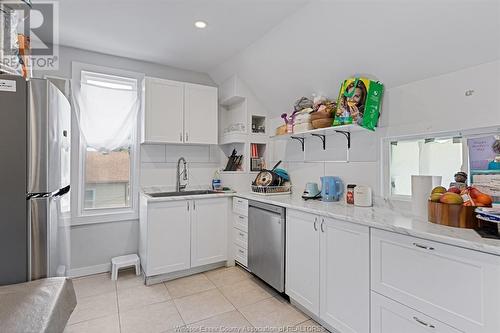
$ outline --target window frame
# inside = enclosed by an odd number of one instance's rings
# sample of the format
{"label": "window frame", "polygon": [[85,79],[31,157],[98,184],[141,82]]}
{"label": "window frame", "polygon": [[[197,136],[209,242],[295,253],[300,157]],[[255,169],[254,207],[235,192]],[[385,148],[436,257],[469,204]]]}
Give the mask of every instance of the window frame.
{"label": "window frame", "polygon": [[462,167],[469,175],[469,156],[468,152],[467,139],[488,135],[492,135],[500,132],[500,127],[483,127],[485,128],[467,129],[457,131],[437,132],[421,134],[405,135],[386,137],[381,139],[381,177],[381,184],[382,194],[384,198],[395,201],[404,201],[409,202],[413,199],[411,195],[396,195],[392,194],[391,185],[391,142],[397,141],[418,140],[433,138],[437,139],[441,138],[462,137]]}
{"label": "window frame", "polygon": [[[99,208],[88,210],[84,210],[85,190],[84,180],[85,174],[85,160],[86,148],[80,139],[77,122],[75,118],[72,119],[72,165],[77,166],[72,171],[71,175],[73,194],[71,199],[72,213],[72,225],[80,225],[111,222],[135,220],[139,218],[139,200],[140,184],[139,180],[140,164],[140,146],[141,128],[140,123],[142,111],[142,103],[137,116],[137,125],[134,132],[133,143],[130,150],[130,184],[129,188],[130,194],[130,207],[116,208]],[[139,100],[142,100],[142,83],[144,78],[144,74],[114,68],[95,65],[76,62],[72,62],[72,80],[80,83],[82,71],[96,73],[105,76],[117,76],[137,80],[137,90]]]}

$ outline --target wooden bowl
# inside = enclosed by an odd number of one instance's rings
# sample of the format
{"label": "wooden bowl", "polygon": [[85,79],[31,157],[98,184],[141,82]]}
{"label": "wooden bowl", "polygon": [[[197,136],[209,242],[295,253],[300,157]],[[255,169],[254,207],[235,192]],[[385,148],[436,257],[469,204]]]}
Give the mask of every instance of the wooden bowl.
{"label": "wooden bowl", "polygon": [[333,118],[324,118],[322,119],[317,119],[312,121],[312,125],[314,129],[322,128],[331,127],[333,123]]}
{"label": "wooden bowl", "polygon": [[310,120],[312,121],[320,119],[331,118],[332,118],[332,113],[326,112],[314,112],[310,114]]}
{"label": "wooden bowl", "polygon": [[277,128],[276,129],[276,135],[283,135],[287,133],[287,125],[285,124],[283,125],[282,125]]}
{"label": "wooden bowl", "polygon": [[454,227],[471,229],[478,228],[479,224],[476,216],[475,209],[478,207],[472,206],[466,206],[455,204],[445,204],[437,202],[428,201],[428,221],[434,223]]}

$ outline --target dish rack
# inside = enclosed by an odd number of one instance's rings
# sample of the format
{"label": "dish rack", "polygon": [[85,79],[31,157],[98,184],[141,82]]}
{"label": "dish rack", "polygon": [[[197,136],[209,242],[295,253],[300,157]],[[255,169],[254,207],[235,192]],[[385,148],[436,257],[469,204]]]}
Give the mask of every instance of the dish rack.
{"label": "dish rack", "polygon": [[280,195],[291,194],[291,185],[273,186],[262,186],[252,185],[251,188],[252,188],[252,192],[261,195]]}

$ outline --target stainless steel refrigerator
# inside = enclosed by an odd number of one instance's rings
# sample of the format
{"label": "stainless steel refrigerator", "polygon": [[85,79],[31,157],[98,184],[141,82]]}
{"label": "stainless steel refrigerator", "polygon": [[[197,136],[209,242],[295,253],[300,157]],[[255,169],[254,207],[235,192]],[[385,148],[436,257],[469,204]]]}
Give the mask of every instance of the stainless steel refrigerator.
{"label": "stainless steel refrigerator", "polygon": [[62,92],[53,84],[47,80],[33,79],[27,82],[21,77],[0,75],[0,285],[16,283],[48,277],[66,275],[69,266],[70,246],[69,230],[70,208],[70,171],[71,125],[70,104]]}

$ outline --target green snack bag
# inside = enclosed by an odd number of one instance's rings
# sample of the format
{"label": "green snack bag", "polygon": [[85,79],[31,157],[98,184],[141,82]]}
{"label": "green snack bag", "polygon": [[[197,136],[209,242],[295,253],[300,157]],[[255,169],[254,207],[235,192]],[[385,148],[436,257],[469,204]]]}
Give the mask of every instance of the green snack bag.
{"label": "green snack bag", "polygon": [[355,123],[370,130],[374,130],[377,125],[381,109],[381,104],[383,92],[383,84],[377,81],[373,81],[366,78],[348,78],[342,83],[337,101],[337,106],[333,126],[343,125]]}

